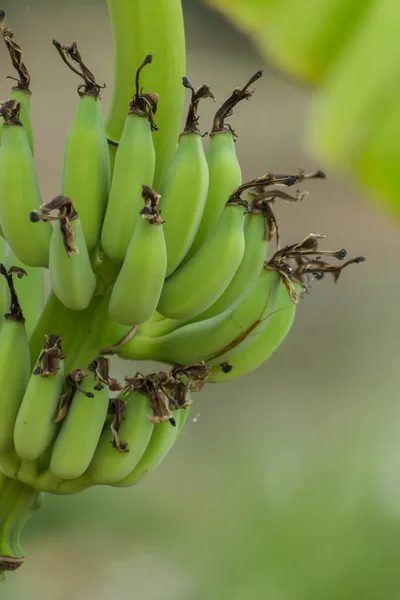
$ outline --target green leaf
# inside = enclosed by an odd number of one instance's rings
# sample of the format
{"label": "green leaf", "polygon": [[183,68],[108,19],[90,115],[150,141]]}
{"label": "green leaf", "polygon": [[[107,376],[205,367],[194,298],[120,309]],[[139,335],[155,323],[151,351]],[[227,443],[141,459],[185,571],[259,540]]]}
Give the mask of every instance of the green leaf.
{"label": "green leaf", "polygon": [[307,144],[314,155],[356,176],[379,196],[393,210],[400,214],[400,194],[396,171],[400,161],[400,43],[400,0],[207,0],[247,33],[268,59],[296,78],[316,87],[317,97],[311,119]]}

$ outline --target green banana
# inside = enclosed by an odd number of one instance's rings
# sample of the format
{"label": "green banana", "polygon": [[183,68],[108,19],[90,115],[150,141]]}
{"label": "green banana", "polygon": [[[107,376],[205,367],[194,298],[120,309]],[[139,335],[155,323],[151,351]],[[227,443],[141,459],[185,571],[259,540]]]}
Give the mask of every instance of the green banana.
{"label": "green banana", "polygon": [[25,319],[25,325],[29,341],[41,315],[45,304],[46,293],[45,270],[27,266],[14,255],[10,246],[7,246],[3,262],[7,269],[15,266],[24,270],[28,275],[14,281],[14,286],[22,308]]}
{"label": "green banana", "polygon": [[[132,65],[139,64],[141,57],[152,52],[155,58],[154,66],[144,73],[143,85],[145,89],[155,90],[162,99],[159,109],[157,119],[160,130],[154,138],[157,159],[154,185],[155,189],[159,189],[160,183],[175,153],[181,124],[181,118],[184,101],[184,90],[178,84],[179,79],[186,71],[184,29],[181,0],[107,0],[112,24],[115,50],[115,81],[109,114],[106,120],[106,128],[108,136],[112,142],[119,142],[124,124],[124,111],[134,90],[130,76]],[[144,179],[139,183],[152,185],[152,182]]]}
{"label": "green banana", "polygon": [[136,225],[142,205],[141,193],[143,184],[152,186],[155,167],[155,153],[152,135],[152,129],[157,129],[153,120],[153,115],[157,107],[157,96],[153,94],[142,95],[140,87],[140,74],[142,69],[153,60],[149,54],[138,69],[136,79],[136,93],[130,104],[131,109],[126,119],[121,139],[116,154],[111,189],[101,236],[101,243],[105,253],[111,260],[122,264]]}
{"label": "green banana", "polygon": [[242,260],[245,248],[244,231],[244,218],[247,208],[242,202],[232,199],[227,204],[220,221],[208,240],[193,258],[174,272],[165,282],[157,309],[164,316],[174,319],[189,319],[204,311],[212,305],[227,288]]}
{"label": "green banana", "polygon": [[8,272],[2,263],[0,269],[0,274],[6,278],[11,298],[9,314],[4,315],[4,320],[0,332],[0,384],[2,392],[0,403],[1,410],[0,429],[0,453],[13,451],[13,431],[16,418],[30,375],[30,359],[28,341],[22,312],[14,287],[12,279],[13,275],[21,277],[25,274],[23,270],[13,267]]}
{"label": "green banana", "polygon": [[29,213],[39,208],[42,203],[32,153],[29,146],[24,128],[20,120],[20,113],[21,103],[14,101],[10,101],[3,104],[1,108],[1,113],[4,119],[2,139],[0,150],[0,223],[5,236],[15,255],[26,265],[37,267],[48,267],[51,226],[44,222],[35,228],[29,221]]}
{"label": "green banana", "polygon": [[[106,419],[109,406],[109,378],[108,373],[99,375],[99,366],[104,369],[105,359],[100,358],[89,365],[88,374],[78,369],[70,373],[67,379],[68,391],[61,397],[59,414],[56,419],[57,422],[63,421],[54,446],[49,467],[51,472],[59,479],[75,479],[85,472],[93,458]],[[118,389],[115,385],[114,389]]]}
{"label": "green banana", "polygon": [[223,363],[216,366],[212,367],[207,383],[221,383],[227,381],[233,380],[251,372],[259,367],[262,363],[266,361],[285,339],[290,330],[294,320],[297,305],[290,300],[285,286],[281,284],[276,306],[275,311],[271,318],[270,322],[254,343],[242,352],[238,354],[227,363]]}
{"label": "green banana", "polygon": [[180,432],[180,423],[182,411],[178,411],[176,417],[176,426],[172,428],[170,422],[163,422],[154,426],[153,432],[151,438],[147,447],[138,463],[129,474],[120,481],[111,485],[115,487],[127,487],[135,485],[144,479],[148,475],[157,468],[164,459],[174,444]]}
{"label": "green banana", "polygon": [[0,31],[2,35],[11,59],[12,64],[18,74],[17,85],[12,88],[9,100],[19,102],[21,106],[19,118],[23,125],[32,154],[34,151],[34,142],[30,111],[30,106],[31,98],[30,83],[31,79],[28,71],[23,61],[23,54],[21,48],[13,39],[14,32],[5,25],[5,15],[4,11],[0,11]]}
{"label": "green banana", "polygon": [[191,90],[192,96],[185,127],[180,137],[178,148],[170,167],[161,186],[162,206],[162,214],[165,221],[164,232],[167,251],[167,276],[171,275],[179,266],[192,244],[200,223],[206,201],[209,181],[209,174],[202,141],[201,133],[198,127],[198,108],[201,98],[214,98],[208,86],[204,84],[198,89],[194,90],[187,78],[183,77],[183,86]]}
{"label": "green banana", "polygon": [[245,183],[234,190],[230,196],[220,219],[218,223],[205,243],[192,258],[173,273],[165,282],[157,309],[161,314],[172,319],[188,320],[202,313],[215,303],[228,287],[241,263],[245,252],[244,217],[250,210],[247,202],[241,198],[242,193],[250,189],[263,189],[272,185],[292,185],[298,180],[296,176],[275,176],[268,172],[263,176]]}
{"label": "green banana", "polygon": [[121,441],[118,446],[114,443],[114,437],[111,429],[107,428],[102,433],[93,458],[88,470],[88,478],[95,484],[111,484],[122,480],[133,470],[140,460],[146,449],[152,434],[154,425],[148,420],[149,404],[148,397],[136,390],[130,391],[125,389],[118,398],[119,402],[126,404],[123,419],[118,431],[118,437]]}
{"label": "green banana", "polygon": [[[58,196],[51,201],[41,207],[41,212],[31,212],[31,220],[34,222],[42,220],[59,221],[54,228],[51,239],[49,260],[50,280],[53,290],[61,302],[68,308],[74,310],[83,310],[88,307],[96,287],[96,278],[93,272],[79,216],[75,209],[71,199],[63,196]],[[54,211],[58,211],[58,215],[54,216]]]}
{"label": "green banana", "polygon": [[234,190],[239,187],[242,181],[242,173],[235,149],[235,133],[230,125],[225,125],[225,119],[231,115],[234,108],[240,101],[251,98],[252,92],[248,91],[249,86],[262,76],[262,71],[258,71],[242,89],[237,88],[218,110],[215,116],[212,130],[210,135],[211,139],[206,152],[206,157],[209,173],[209,187],[203,214],[196,234],[186,258],[188,260],[193,257],[200,248],[206,241],[222,215],[227,199]]}
{"label": "green banana", "polygon": [[[4,319],[4,315],[7,311],[10,304],[10,300],[8,287],[6,279],[2,276],[0,279],[0,330],[2,326]],[[0,263],[5,264],[5,260],[7,249],[7,245],[4,239],[0,237]]]}
{"label": "green banana", "polygon": [[276,271],[265,269],[254,286],[236,307],[230,308],[223,313],[205,321],[187,324],[164,336],[157,338],[150,338],[138,335],[119,350],[119,355],[123,358],[134,360],[156,360],[161,362],[186,365],[205,361],[208,365],[218,364],[233,356],[249,345],[261,332],[267,325],[274,310],[280,281],[280,274]]}
{"label": "green banana", "polygon": [[101,86],[97,84],[93,75],[83,62],[75,42],[70,46],[63,46],[54,39],[53,44],[66,64],[83,79],[84,83],[77,89],[80,98],[76,114],[67,135],[64,151],[61,190],[62,195],[72,198],[80,218],[86,243],[89,253],[95,249],[100,239],[102,226],[110,191],[110,160],[107,139],[102,114],[100,95]]}
{"label": "green banana", "polygon": [[112,291],[109,308],[109,314],[112,319],[123,325],[131,325],[140,324],[148,320],[156,309],[164,283],[167,261],[167,253],[163,229],[163,224],[158,207],[159,194],[147,186],[143,186],[142,195],[145,201],[145,207],[141,212],[141,217],[137,224],[126,254],[124,262]]}
{"label": "green banana", "polygon": [[64,381],[64,375],[63,360],[65,356],[61,347],[61,337],[54,335],[47,335],[45,344],[28,383],[17,417],[14,430],[14,442],[17,453],[24,461],[36,461],[49,446],[55,436],[57,426],[54,420]]}

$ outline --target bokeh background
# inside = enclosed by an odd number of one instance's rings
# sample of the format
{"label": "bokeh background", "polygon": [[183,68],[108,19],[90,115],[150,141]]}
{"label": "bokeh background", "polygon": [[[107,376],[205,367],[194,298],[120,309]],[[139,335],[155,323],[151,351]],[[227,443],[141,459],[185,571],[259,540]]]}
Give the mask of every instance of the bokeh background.
{"label": "bokeh background", "polygon": [[[399,224],[378,209],[363,191],[355,189],[328,168],[328,180],[308,182],[309,195],[301,204],[276,206],[284,243],[293,243],[312,231],[327,235],[325,248],[347,248],[350,256],[364,254],[368,262],[345,270],[337,286],[328,278],[315,285],[300,306],[292,333],[279,350],[260,370],[234,383],[207,386],[196,398],[185,432],[160,469],[138,487],[131,489],[96,488],[74,497],[46,497],[43,508],[28,525],[25,535],[26,565],[1,584],[1,598],[9,600],[109,600],[117,598],[148,600],[355,600],[397,600],[400,596],[400,519],[399,294],[398,257],[400,253]],[[187,34],[188,62],[187,74],[194,84],[208,82],[219,102],[261,66],[265,71],[250,102],[238,107],[232,122],[239,136],[237,147],[246,180],[268,171],[287,172],[328,167],[312,161],[303,151],[304,124],[313,104],[313,90],[301,89],[268,66],[240,33],[198,1],[184,1]],[[97,79],[111,84],[103,94],[105,110],[109,99],[112,77],[112,44],[105,0],[36,0],[30,4],[20,0],[3,0],[2,6],[23,47],[32,76],[33,106],[37,163],[44,199],[58,194],[63,141],[77,104],[77,81],[65,68],[51,44],[52,37],[66,43],[77,41]],[[10,69],[4,47],[0,47],[1,99],[8,97]],[[203,102],[201,126],[210,129],[215,104]],[[119,373],[153,369],[152,365],[118,364]]]}

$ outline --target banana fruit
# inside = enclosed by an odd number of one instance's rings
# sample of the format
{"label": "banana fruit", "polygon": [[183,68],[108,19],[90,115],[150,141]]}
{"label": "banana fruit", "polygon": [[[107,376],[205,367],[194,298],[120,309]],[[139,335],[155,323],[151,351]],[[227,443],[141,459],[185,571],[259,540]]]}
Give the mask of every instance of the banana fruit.
{"label": "banana fruit", "polygon": [[152,135],[152,131],[157,129],[153,117],[157,107],[158,97],[154,94],[142,94],[140,87],[140,74],[143,68],[152,62],[152,55],[147,55],[138,70],[136,77],[136,93],[133,97],[130,104],[130,111],[126,119],[121,139],[116,154],[111,189],[101,236],[101,243],[105,253],[109,258],[117,263],[122,264],[128,247],[136,226],[142,206],[142,185],[152,186],[155,168],[155,153]]}
{"label": "banana fruit", "polygon": [[14,444],[18,455],[25,461],[36,461],[45,450],[49,447],[55,436],[57,428],[55,420],[58,404],[64,382],[64,375],[63,360],[65,356],[61,347],[61,338],[56,335],[46,335],[46,341],[40,354],[25,391],[21,405],[19,409],[14,429]]}
{"label": "banana fruit", "polygon": [[167,251],[164,237],[163,224],[158,207],[159,194],[147,186],[143,186],[142,194],[145,204],[128,248],[123,265],[112,290],[109,308],[109,314],[112,319],[123,325],[138,325],[148,320],[156,309],[163,287],[167,263]]}
{"label": "banana fruit", "polygon": [[67,308],[78,311],[87,308],[93,296],[96,286],[96,278],[93,272],[88,251],[78,213],[75,210],[72,199],[62,196],[58,196],[50,202],[41,206],[41,212],[31,212],[31,222],[48,221],[55,221],[56,225],[53,231],[51,239],[49,257],[50,281],[56,295]]}
{"label": "banana fruit", "polygon": [[236,88],[219,109],[215,116],[212,130],[210,134],[210,143],[206,152],[206,158],[209,174],[209,183],[207,196],[200,224],[192,244],[186,258],[188,260],[193,257],[200,248],[206,241],[222,215],[227,199],[242,182],[241,168],[235,150],[235,140],[236,134],[230,125],[225,123],[226,118],[232,115],[233,110],[238,103],[251,97],[252,92],[247,91],[249,87],[262,76],[262,71],[258,71],[247,83],[242,89]]}
{"label": "banana fruit", "polygon": [[0,452],[4,453],[13,449],[13,431],[18,412],[30,375],[30,360],[28,340],[22,311],[18,301],[13,282],[13,276],[20,277],[24,276],[25,272],[19,268],[13,267],[7,271],[3,264],[0,264],[0,274],[6,279],[10,293],[10,310],[4,317],[3,323],[0,332],[0,383],[2,391],[0,403],[1,416],[0,423]]}
{"label": "banana fruit", "polygon": [[118,389],[115,385],[115,380],[111,380],[108,373],[109,365],[107,359],[99,358],[89,365],[88,374],[78,369],[70,373],[67,378],[67,392],[61,397],[56,422],[61,422],[61,428],[58,434],[53,448],[49,467],[51,472],[59,479],[64,480],[77,478],[85,472],[92,459],[103,428],[105,423],[109,406],[109,388]]}
{"label": "banana fruit", "polygon": [[24,264],[35,267],[48,267],[51,231],[51,226],[45,222],[36,227],[29,222],[29,213],[39,209],[42,203],[32,154],[24,127],[20,119],[21,102],[16,101],[8,101],[1,106],[0,112],[4,119],[0,152],[0,222],[2,230],[13,252]]}
{"label": "banana fruit", "polygon": [[214,97],[209,87],[205,84],[196,90],[192,86],[187,78],[183,77],[183,86],[192,91],[191,100],[184,130],[181,134],[177,151],[161,187],[162,203],[162,214],[165,222],[164,231],[167,250],[167,277],[171,275],[179,266],[187,253],[194,239],[202,217],[207,195],[209,180],[209,173],[203,147],[201,133],[198,127],[198,107],[201,99]]}
{"label": "banana fruit", "polygon": [[94,76],[84,63],[75,42],[70,46],[63,46],[54,39],[53,44],[64,61],[72,71],[80,75],[84,83],[77,89],[80,97],[77,111],[68,133],[64,149],[61,189],[61,195],[72,198],[80,219],[89,254],[96,248],[100,239],[102,226],[110,191],[110,160],[107,139],[102,114],[100,96],[101,86],[97,84]]}

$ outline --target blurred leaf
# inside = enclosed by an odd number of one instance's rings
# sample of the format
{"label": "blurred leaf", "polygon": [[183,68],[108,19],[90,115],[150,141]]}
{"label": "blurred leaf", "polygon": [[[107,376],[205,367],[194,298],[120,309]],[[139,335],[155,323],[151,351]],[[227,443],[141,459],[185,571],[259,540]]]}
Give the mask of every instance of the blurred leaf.
{"label": "blurred leaf", "polygon": [[385,201],[391,210],[400,213],[400,204],[396,168],[400,161],[400,105],[398,101],[400,52],[400,46],[397,42],[400,34],[400,2],[396,0],[206,0],[222,12],[239,27],[248,33],[260,50],[279,67],[298,79],[316,87],[317,92],[310,123],[307,143],[314,155],[356,176]]}

